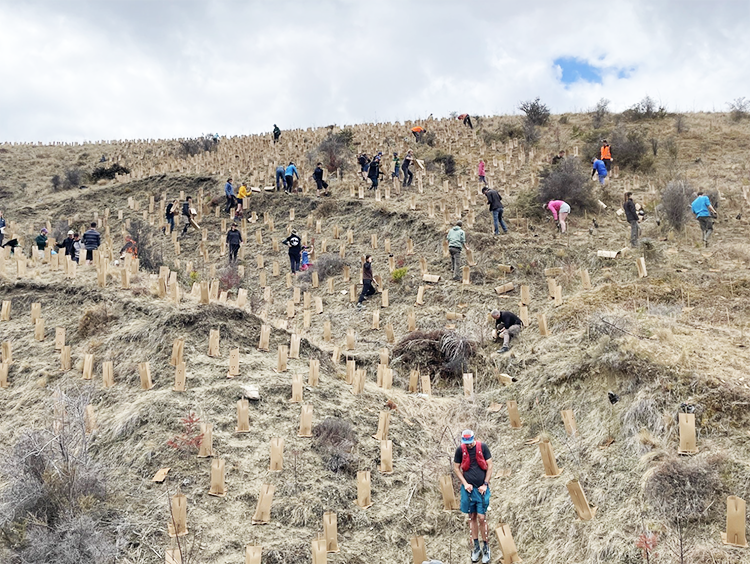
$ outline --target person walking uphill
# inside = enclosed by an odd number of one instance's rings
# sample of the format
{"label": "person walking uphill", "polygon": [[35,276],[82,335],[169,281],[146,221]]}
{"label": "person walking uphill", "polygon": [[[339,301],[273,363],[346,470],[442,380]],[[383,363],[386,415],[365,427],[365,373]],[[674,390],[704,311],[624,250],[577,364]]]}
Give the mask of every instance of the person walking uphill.
{"label": "person walking uphill", "polygon": [[404,187],[411,186],[413,179],[413,174],[410,169],[410,168],[413,163],[414,159],[413,150],[408,150],[406,155],[403,161],[402,169],[404,176],[402,186]]}
{"label": "person walking uphill", "polygon": [[181,214],[181,218],[184,225],[181,236],[186,234],[191,223],[192,215],[193,215],[192,202],[193,202],[192,197],[188,196],[185,201],[182,205]]}
{"label": "person walking uphill", "polygon": [[363,286],[357,304],[357,308],[362,308],[362,302],[372,295],[376,293],[374,277],[372,271],[372,263],[373,259],[370,255],[366,255],[363,265],[362,274]]}
{"label": "person walking uphill", "polygon": [[502,227],[504,233],[508,233],[507,227],[502,218],[504,208],[502,202],[502,198],[496,190],[483,187],[482,192],[487,198],[489,209],[493,217],[494,225],[494,235],[499,235],[499,228]]}
{"label": "person walking uphill", "polygon": [[275,124],[274,123],[273,134],[273,140],[274,144],[277,142],[281,134],[281,131],[279,127]]}
{"label": "person walking uphill", "polygon": [[318,195],[327,194],[328,184],[323,180],[324,172],[321,162],[318,162],[315,169],[313,173],[313,178],[316,183]]}
{"label": "person walking uphill", "polygon": [[283,185],[285,191],[287,188],[285,177],[285,166],[279,165],[276,169],[276,177],[275,175],[276,183],[276,191],[280,191],[280,186]]}
{"label": "person walking uphill", "polygon": [[368,172],[368,177],[371,181],[370,189],[374,190],[378,188],[379,180],[383,174],[381,170],[381,160],[379,156],[375,156],[372,160],[369,165]]}
{"label": "person walking uphill", "polygon": [[300,261],[302,249],[301,239],[293,229],[291,235],[281,242],[289,247],[288,251],[289,255],[292,275],[295,275],[300,269]]}
{"label": "person walking uphill", "polygon": [[291,193],[293,189],[294,185],[294,177],[295,175],[299,181],[299,175],[296,167],[294,163],[290,161],[289,165],[285,168],[285,179],[286,183],[285,192],[287,193]]}
{"label": "person walking uphill", "polygon": [[636,208],[635,204],[632,199],[632,192],[625,192],[624,197],[623,208],[625,212],[626,218],[631,227],[631,232],[630,241],[631,247],[636,248],[638,244],[639,227],[638,222],[639,217]]}
{"label": "person walking uphill", "polygon": [[226,204],[224,210],[225,213],[230,213],[234,209],[235,197],[234,188],[232,184],[232,178],[229,178],[226,183],[224,189],[225,190]]}
{"label": "person walking uphill", "polygon": [[[468,514],[470,525],[470,533],[473,544],[471,555],[471,561],[477,563],[481,555],[483,564],[488,564],[491,560],[491,555],[488,543],[489,538],[488,527],[485,516],[490,502],[490,483],[492,475],[493,465],[490,451],[486,444],[476,440],[472,430],[467,429],[462,432],[461,445],[456,449],[454,457],[454,473],[461,482],[461,493],[460,508],[462,513]],[[480,548],[479,537],[480,530],[482,535],[483,544]]]}
{"label": "person walking uphill", "polygon": [[691,209],[700,225],[702,233],[702,237],[705,247],[708,247],[709,239],[713,230],[713,218],[716,218],[717,213],[710,201],[709,197],[702,192],[698,192],[697,197],[691,204]]}
{"label": "person walking uphill", "polygon": [[600,149],[600,160],[604,163],[607,173],[609,174],[611,170],[612,157],[611,148],[609,144],[606,139],[602,139],[602,145]]}
{"label": "person walking uphill", "polygon": [[571,210],[569,205],[565,202],[561,200],[551,200],[545,207],[551,211],[554,219],[558,224],[562,233],[565,233],[567,229],[566,219]]}
{"label": "person walking uphill", "polygon": [[461,280],[461,252],[463,248],[466,248],[466,240],[465,233],[462,228],[462,221],[459,220],[447,234],[446,237],[448,243],[454,280]]}
{"label": "person walking uphill", "polygon": [[233,222],[230,229],[227,233],[226,238],[226,242],[229,248],[229,264],[237,262],[237,257],[239,249],[243,241],[241,233],[237,228],[237,223]]}
{"label": "person walking uphill", "polygon": [[93,251],[98,249],[101,243],[101,238],[100,234],[96,229],[96,223],[92,222],[89,229],[83,234],[82,242],[86,250],[86,263],[89,264],[93,259]]}
{"label": "person walking uphill", "polygon": [[44,252],[46,248],[48,239],[47,235],[48,231],[46,228],[42,228],[39,235],[35,239],[35,243],[37,246],[37,250],[40,258],[44,258]]}
{"label": "person walking uphill", "polygon": [[478,164],[478,173],[479,181],[483,183],[486,187],[487,186],[486,175],[486,167],[485,163],[481,158]]}

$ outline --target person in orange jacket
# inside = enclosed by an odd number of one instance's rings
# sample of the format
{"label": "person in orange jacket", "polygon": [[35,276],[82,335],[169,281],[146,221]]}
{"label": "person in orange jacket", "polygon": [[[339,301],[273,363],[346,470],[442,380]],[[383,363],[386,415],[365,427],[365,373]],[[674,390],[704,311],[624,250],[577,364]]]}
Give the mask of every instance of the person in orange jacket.
{"label": "person in orange jacket", "polygon": [[426,129],[420,126],[416,126],[411,130],[415,137],[416,143],[420,143],[424,134],[426,133]]}
{"label": "person in orange jacket", "polygon": [[610,175],[612,159],[611,148],[609,144],[606,139],[602,139],[602,145],[600,149],[600,158],[604,163],[608,176]]}

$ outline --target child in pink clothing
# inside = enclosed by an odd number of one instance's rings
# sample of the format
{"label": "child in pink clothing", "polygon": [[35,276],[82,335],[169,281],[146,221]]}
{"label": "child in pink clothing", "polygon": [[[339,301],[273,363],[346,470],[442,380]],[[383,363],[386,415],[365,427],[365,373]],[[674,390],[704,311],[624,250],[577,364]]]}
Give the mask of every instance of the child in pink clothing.
{"label": "child in pink clothing", "polygon": [[566,219],[570,211],[570,206],[565,202],[561,200],[551,200],[546,206],[552,213],[553,217],[559,224],[562,233],[566,233]]}
{"label": "child in pink clothing", "polygon": [[487,182],[485,176],[485,165],[484,161],[480,159],[478,166],[478,174],[480,182],[483,182],[487,186]]}

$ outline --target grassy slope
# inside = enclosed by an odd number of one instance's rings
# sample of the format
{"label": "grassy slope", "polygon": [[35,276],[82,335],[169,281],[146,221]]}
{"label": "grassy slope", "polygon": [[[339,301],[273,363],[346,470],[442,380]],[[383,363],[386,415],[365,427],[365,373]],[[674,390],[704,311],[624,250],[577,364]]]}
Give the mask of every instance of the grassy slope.
{"label": "grassy slope", "polygon": [[[24,428],[49,425],[54,387],[80,387],[81,354],[92,351],[97,361],[114,359],[116,387],[106,390],[96,381],[93,401],[100,425],[92,452],[111,469],[112,504],[126,524],[127,561],[155,561],[166,545],[167,494],[179,487],[189,498],[189,527],[199,535],[205,561],[238,562],[245,542],[261,542],[266,548],[265,562],[308,562],[310,540],[321,531],[321,513],[328,508],[339,512],[341,554],[329,556],[332,562],[410,562],[409,535],[425,534],[429,557],[461,562],[466,539],[462,516],[443,512],[436,479],[448,471],[454,435],[470,426],[491,446],[497,466],[511,468],[511,477],[494,480],[490,525],[509,522],[523,559],[540,562],[638,561],[634,540],[644,524],[658,531],[667,527],[640,493],[650,471],[677,449],[675,410],[690,397],[698,405],[699,455],[720,470],[723,483],[705,517],[690,529],[696,561],[738,562],[747,555],[720,545],[726,494],[748,498],[747,353],[745,333],[750,286],[746,220],[732,219],[743,208],[741,186],[747,183],[743,149],[749,141],[745,127],[729,125],[723,115],[688,115],[689,131],[678,136],[680,173],[701,187],[720,187],[724,199],[712,249],[699,248],[697,225],[667,242],[651,218],[642,226],[656,247],[646,255],[650,277],[638,280],[634,256],[605,262],[595,258],[595,250],[625,247],[629,230],[609,212],[598,215],[599,229],[590,234],[588,221],[574,215],[568,239],[553,238],[550,224],[537,224],[535,231],[495,239],[486,234],[491,220],[477,198],[477,223],[467,236],[477,252],[476,284],[466,288],[448,281],[426,289],[426,307],[413,307],[419,280],[418,256],[426,257],[431,272],[449,275],[439,247],[444,225],[423,211],[409,212],[406,197],[383,202],[349,200],[349,178],[334,186],[337,205],[322,205],[304,196],[294,201],[297,226],[310,213],[323,220],[324,234],[307,236],[328,239],[329,250],[339,250],[331,231],[336,224],[357,234],[346,258],[355,273],[359,254],[370,252],[370,233],[390,238],[395,255],[410,268],[403,284],[388,283],[391,306],[381,312],[381,331],[371,330],[372,303],[361,313],[348,304],[348,285],[337,276],[335,295],[299,284],[324,299],[325,314],[314,317],[300,360],[290,360],[290,373],[275,374],[276,354],[256,350],[261,315],[286,329],[285,311],[290,289],[266,267],[275,298],[271,307],[262,302],[252,250],[247,250],[245,287],[250,290],[248,312],[217,304],[206,307],[186,296],[179,308],[155,297],[155,278],[140,273],[131,291],[120,290],[116,277],[106,289],[96,289],[93,270],[69,282],[43,268],[33,280],[4,279],[0,294],[13,302],[13,320],[0,326],[4,339],[12,341],[15,360],[10,387],[2,392],[4,423],[0,428],[1,443],[9,445]],[[73,217],[79,224],[108,205],[113,210],[112,233],[120,231],[114,209],[134,219],[141,214],[126,209],[128,195],[147,203],[147,196],[210,185],[179,174],[95,187],[84,193],[47,194],[46,179],[68,163],[88,163],[107,147],[7,147],[0,159],[6,216],[18,222],[28,241],[42,220]],[[436,380],[430,400],[404,393],[410,367],[394,358],[395,390],[385,393],[373,383],[378,350],[389,346],[382,328],[392,321],[398,339],[406,334],[406,313],[416,310],[419,330],[444,328],[446,311],[466,312],[457,330],[482,342],[469,368],[477,375],[475,399],[468,401],[454,383]],[[327,471],[307,440],[296,437],[299,407],[289,403],[291,373],[305,373],[309,356],[323,357],[320,388],[304,390],[314,409],[314,423],[332,415],[351,420],[359,438],[357,468],[372,470],[373,508],[356,508],[356,479]],[[492,288],[505,278],[494,268],[499,262],[520,265],[507,279],[532,286],[531,318],[546,311],[553,336],[541,339],[533,322],[507,357],[495,358],[487,338],[485,311],[498,305],[516,311],[517,293],[498,298]],[[214,449],[226,460],[228,495],[222,499],[208,496],[210,461],[177,454],[165,442],[180,430],[179,419],[191,410],[214,425]],[[343,367],[326,361],[332,345],[322,340],[323,321],[331,320],[335,342],[342,345],[349,326],[357,331],[358,344],[353,356],[369,370],[365,393],[354,397],[343,380]],[[50,339],[37,344],[28,317],[29,303],[40,301],[47,328],[66,326],[75,369],[62,374]],[[626,184],[649,207],[656,201],[656,191],[674,170],[663,154],[651,176],[623,174],[602,197],[611,204]],[[371,437],[387,398],[398,406],[391,419],[395,473],[384,477],[377,471],[378,445]],[[263,400],[251,408],[251,434],[234,435],[235,405],[242,383],[257,383]],[[172,338],[185,335],[189,391],[172,393],[169,360]],[[577,523],[564,483],[579,477],[590,502],[600,507],[594,522]],[[587,127],[585,116],[570,116],[570,124],[547,127],[540,147],[546,152],[574,145],[573,126]],[[563,477],[543,480],[539,448],[522,444],[541,433],[550,436]],[[249,524],[262,482],[277,486],[270,527]],[[253,202],[252,209],[271,212],[277,225],[272,237],[283,237],[290,197],[274,195]],[[81,314],[103,303],[112,319],[92,336],[78,334]],[[562,266],[563,307],[548,305],[543,267]],[[268,441],[277,435],[286,438],[284,474],[268,473]],[[472,179],[477,155],[490,159],[490,149],[462,145],[457,160],[464,179]],[[191,259],[204,279],[209,273],[194,251],[200,236],[192,233],[182,244],[180,271]],[[156,388],[148,393],[138,390],[137,362],[151,360]],[[558,413],[566,407],[575,411],[581,438],[567,439]],[[225,379],[229,347],[240,346],[242,377]],[[525,428],[510,431],[504,402],[517,399]],[[206,356],[209,329],[220,327],[222,359]],[[671,120],[647,124],[649,136],[674,137]],[[203,222],[210,232],[209,246],[218,256],[219,221],[212,215]],[[270,236],[263,237],[266,262],[278,260],[284,273],[285,252],[272,253]],[[153,485],[149,478],[162,465],[173,468],[166,485]],[[595,289],[581,291],[577,269],[589,268]],[[519,378],[516,384],[503,388],[494,377],[496,369]],[[376,273],[387,273],[387,258],[381,244],[376,255]],[[618,391],[623,399],[613,410],[605,398],[607,389]],[[281,328],[272,334],[271,350],[290,338]],[[424,197],[442,198],[440,176]],[[611,431],[618,440],[605,451],[597,447]],[[406,237],[413,238],[417,255],[405,256]],[[506,209],[512,217],[515,192],[512,188]],[[628,331],[610,330],[602,316]],[[159,243],[171,261],[171,242]],[[510,186],[529,177],[524,168]],[[213,191],[221,193],[221,178],[217,175]],[[492,118],[483,127],[511,118]],[[288,327],[303,325],[299,315]]]}

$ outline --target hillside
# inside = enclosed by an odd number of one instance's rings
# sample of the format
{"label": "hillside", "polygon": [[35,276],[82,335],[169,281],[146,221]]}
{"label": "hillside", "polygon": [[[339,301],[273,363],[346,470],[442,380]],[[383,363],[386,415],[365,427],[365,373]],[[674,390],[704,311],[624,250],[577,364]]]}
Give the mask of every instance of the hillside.
{"label": "hillside", "polygon": [[[457,511],[444,511],[439,478],[452,474],[452,456],[465,427],[491,448],[496,469],[488,518],[494,563],[503,555],[494,530],[506,522],[523,561],[548,564],[646,561],[636,543],[648,532],[658,535],[658,562],[677,562],[681,537],[686,562],[750,563],[749,551],[725,545],[727,496],[750,497],[748,338],[750,275],[747,153],[750,129],[720,113],[634,121],[611,115],[597,131],[587,115],[553,116],[531,146],[524,141],[521,117],[481,117],[470,130],[457,120],[429,120],[427,142],[416,144],[407,124],[369,124],[284,132],[276,145],[270,135],[225,138],[190,157],[195,144],[184,140],[139,140],[68,145],[0,145],[0,206],[8,223],[5,239],[17,238],[21,246],[0,263],[0,299],[10,304],[9,320],[0,321],[0,340],[12,349],[6,388],[0,389],[0,443],[6,452],[0,525],[4,562],[82,561],[77,547],[94,562],[164,562],[167,549],[180,549],[183,562],[242,562],[246,545],[262,546],[262,563],[311,563],[311,544],[323,531],[323,512],[337,513],[339,552],[327,554],[329,563],[412,563],[411,537],[423,537],[428,557],[446,563],[469,562],[465,518]],[[583,173],[601,137],[611,138],[618,173],[603,190],[591,182],[593,208],[574,207],[562,236],[533,199],[559,148],[581,156]],[[720,195],[719,216],[709,248],[704,248],[696,220],[672,231],[657,210],[663,188],[674,179]],[[70,227],[81,231],[97,220],[104,240],[98,265],[79,265],[74,276],[31,253],[32,240],[45,224],[59,241]],[[406,153],[410,148],[423,163],[409,189],[390,184],[388,171],[376,196],[358,176],[356,152]],[[240,228],[245,239],[237,269],[227,267],[223,186],[228,176],[253,188]],[[529,286],[528,325],[507,354],[497,355],[488,313],[495,308],[521,313],[521,286]],[[176,240],[161,232],[164,204],[182,195],[194,196],[201,227]],[[473,255],[469,285],[453,280],[443,243],[447,229],[460,217]],[[510,233],[496,237],[475,172],[480,157],[487,163],[488,180],[502,194]],[[291,278],[284,239],[293,227],[314,250],[312,270]],[[626,189],[645,210],[640,247],[628,249],[629,226],[616,212]],[[353,302],[364,254],[372,254],[382,290],[359,310]],[[131,172],[95,182],[83,175],[69,188],[51,189],[51,177],[118,164]],[[178,541],[168,535],[169,499],[180,491],[186,497],[188,534]],[[276,166],[293,160],[300,168],[300,193],[271,192]],[[680,408],[695,415],[697,454],[678,457]],[[592,521],[579,521],[566,485],[576,478],[596,512]],[[381,443],[373,437],[388,413],[393,473],[381,473]],[[275,488],[268,525],[251,524],[264,484]],[[185,391],[174,391],[173,343],[184,338]],[[330,196],[318,196],[310,176],[317,159],[329,165]],[[199,459],[196,439],[199,424],[212,424],[213,456]],[[214,460],[224,461],[226,496],[209,495]],[[137,239],[141,264],[117,260],[126,233]],[[370,471],[372,507],[358,507],[358,472]],[[562,474],[545,478],[540,446],[548,440]],[[298,337],[300,354],[279,371],[278,348]],[[63,370],[54,332],[61,327],[70,348],[71,368]],[[270,471],[271,441],[283,438],[283,472]],[[312,407],[312,437],[298,437],[303,406]],[[238,401],[248,397],[249,430],[238,433]],[[386,360],[393,372],[391,389],[378,384],[379,364]],[[31,304],[40,304],[44,340],[36,340]],[[347,358],[365,373],[361,393],[348,373]],[[148,362],[154,387],[142,390],[139,363]],[[516,401],[522,427],[511,429],[507,402]],[[578,433],[567,433],[560,411],[572,409]],[[239,375],[227,378],[231,350],[239,349]],[[201,284],[218,287],[209,304],[201,303]],[[218,355],[209,356],[210,331],[219,329]],[[630,151],[638,134],[648,150],[636,159]],[[311,360],[320,362],[318,385],[308,382]],[[268,351],[259,349],[262,326],[270,327]],[[114,385],[105,387],[103,370],[112,361]],[[301,383],[302,402],[292,401],[294,379]],[[171,469],[163,484],[151,480],[162,467]],[[616,259],[600,258],[600,250],[620,251]],[[391,268],[407,268],[401,280],[392,278]],[[177,274],[160,283],[160,267]],[[639,277],[639,258],[644,258],[648,276]],[[441,276],[438,282],[424,281],[423,273]],[[93,378],[83,380],[88,357]],[[539,331],[543,313],[550,334]]]}

